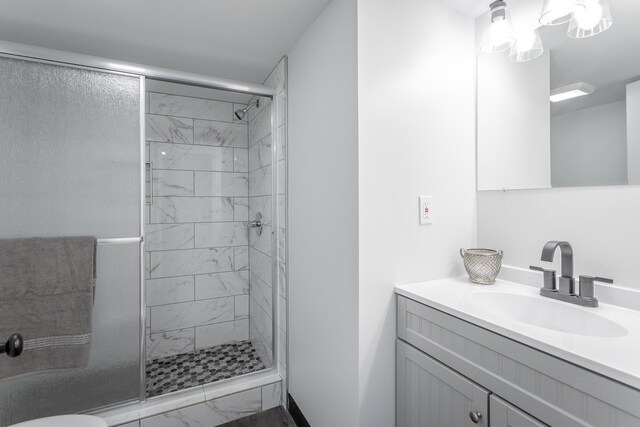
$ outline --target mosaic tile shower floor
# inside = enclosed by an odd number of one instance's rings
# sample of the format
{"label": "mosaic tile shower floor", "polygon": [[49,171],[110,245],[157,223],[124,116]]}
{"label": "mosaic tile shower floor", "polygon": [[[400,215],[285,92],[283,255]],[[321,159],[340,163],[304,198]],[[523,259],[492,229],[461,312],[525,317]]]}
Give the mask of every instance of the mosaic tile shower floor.
{"label": "mosaic tile shower floor", "polygon": [[255,349],[250,341],[242,341],[203,349],[188,353],[148,361],[146,365],[146,392],[148,398],[172,392],[218,381],[261,370],[265,368]]}

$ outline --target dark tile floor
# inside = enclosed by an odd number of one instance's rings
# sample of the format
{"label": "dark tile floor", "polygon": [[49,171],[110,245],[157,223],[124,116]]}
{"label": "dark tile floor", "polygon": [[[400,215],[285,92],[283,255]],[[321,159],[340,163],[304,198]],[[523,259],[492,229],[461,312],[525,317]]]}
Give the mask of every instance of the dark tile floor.
{"label": "dark tile floor", "polygon": [[253,415],[249,416],[224,424],[218,427],[296,427],[295,423],[288,412],[281,406]]}
{"label": "dark tile floor", "polygon": [[192,352],[148,361],[146,367],[146,385],[147,397],[152,397],[196,386],[210,383],[261,370],[265,368],[256,351],[250,341],[242,341],[199,350]]}

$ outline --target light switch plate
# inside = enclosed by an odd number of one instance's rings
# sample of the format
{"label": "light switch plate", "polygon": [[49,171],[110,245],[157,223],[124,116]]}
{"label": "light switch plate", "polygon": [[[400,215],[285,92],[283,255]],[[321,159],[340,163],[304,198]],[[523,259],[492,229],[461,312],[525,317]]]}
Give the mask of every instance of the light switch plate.
{"label": "light switch plate", "polygon": [[419,222],[421,225],[432,224],[433,220],[433,215],[432,196],[419,196]]}

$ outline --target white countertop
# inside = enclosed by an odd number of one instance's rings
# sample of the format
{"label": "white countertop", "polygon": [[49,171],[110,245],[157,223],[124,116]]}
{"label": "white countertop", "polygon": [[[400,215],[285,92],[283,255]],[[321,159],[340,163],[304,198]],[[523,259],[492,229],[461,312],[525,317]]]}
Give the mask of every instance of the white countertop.
{"label": "white countertop", "polygon": [[[640,390],[640,311],[638,311],[602,303],[596,308],[582,307],[540,296],[538,288],[497,279],[496,284],[487,286],[470,283],[466,276],[395,286],[396,293],[497,333],[618,381]],[[484,297],[482,304],[478,304],[477,294],[493,292],[500,294],[506,293],[542,299],[550,304],[559,304],[563,306],[553,307],[554,311],[564,313],[566,308],[567,316],[574,317],[571,322],[583,315],[588,319],[594,315],[601,316],[623,327],[626,331],[614,337],[588,336],[564,332],[537,326],[514,319],[507,315],[498,307],[494,310],[487,306],[487,301],[491,301],[491,296]]]}

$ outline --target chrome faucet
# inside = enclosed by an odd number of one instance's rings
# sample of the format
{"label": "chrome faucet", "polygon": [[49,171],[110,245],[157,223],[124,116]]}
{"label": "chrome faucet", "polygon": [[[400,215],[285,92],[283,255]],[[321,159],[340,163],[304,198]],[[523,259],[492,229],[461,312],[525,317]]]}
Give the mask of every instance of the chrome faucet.
{"label": "chrome faucet", "polygon": [[556,287],[556,274],[555,270],[549,270],[531,265],[530,269],[543,272],[543,286],[540,290],[540,294],[543,296],[588,307],[598,307],[598,301],[594,296],[594,281],[609,283],[613,283],[613,280],[599,277],[589,276],[580,276],[579,285],[579,295],[575,291],[575,280],[573,276],[573,250],[570,244],[565,241],[549,241],[544,246],[542,252],[541,261],[552,262],[557,248],[560,247],[562,257],[561,264],[561,276],[558,280],[559,287]]}

